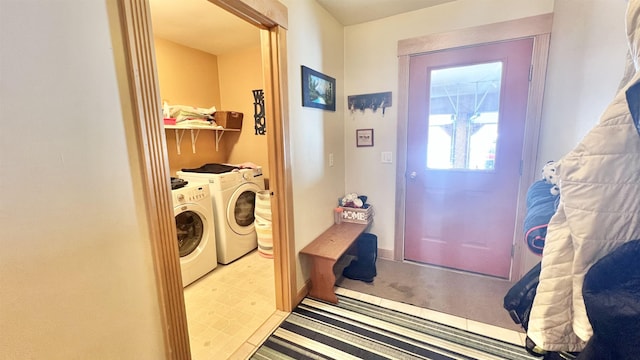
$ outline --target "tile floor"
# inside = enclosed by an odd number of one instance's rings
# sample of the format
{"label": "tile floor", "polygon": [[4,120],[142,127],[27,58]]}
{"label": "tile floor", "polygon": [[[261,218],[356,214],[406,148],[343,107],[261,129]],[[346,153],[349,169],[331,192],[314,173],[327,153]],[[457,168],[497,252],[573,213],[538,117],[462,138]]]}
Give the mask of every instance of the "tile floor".
{"label": "tile floor", "polygon": [[524,346],[526,333],[498,327],[436,311],[415,306],[366,294],[343,288],[336,287],[335,293],[358,299],[362,301],[385,307],[426,319],[449,325],[460,329],[465,330],[511,343]]}
{"label": "tile floor", "polygon": [[[275,294],[273,260],[263,258],[255,251],[228,265],[219,265],[215,270],[187,287],[184,291],[192,354],[193,360],[228,359],[248,359],[259,346],[284,319],[289,314],[275,309]],[[514,331],[447,314],[357,292],[336,286],[336,293],[355,298],[371,303],[460,328],[466,330],[519,345],[524,345],[525,333]]]}
{"label": "tile floor", "polygon": [[277,327],[287,314],[276,310],[275,301],[274,269],[273,260],[262,257],[256,250],[227,265],[219,264],[213,271],[185,288],[184,293],[191,347],[192,359],[197,360],[224,359],[246,359],[263,340]]}

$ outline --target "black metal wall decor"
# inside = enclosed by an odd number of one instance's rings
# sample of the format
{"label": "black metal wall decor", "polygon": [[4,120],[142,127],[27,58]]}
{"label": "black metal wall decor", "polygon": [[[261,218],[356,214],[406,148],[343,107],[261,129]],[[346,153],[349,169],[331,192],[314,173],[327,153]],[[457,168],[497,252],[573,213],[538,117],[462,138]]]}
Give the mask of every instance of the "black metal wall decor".
{"label": "black metal wall decor", "polygon": [[254,101],[254,105],[255,135],[266,135],[266,124],[264,104],[264,92],[261,88],[257,90],[253,90]]}
{"label": "black metal wall decor", "polygon": [[351,112],[358,110],[363,111],[368,108],[375,112],[376,112],[378,108],[382,108],[382,114],[384,115],[386,108],[392,105],[392,92],[385,92],[381,93],[377,93],[356,95],[348,96],[348,105]]}

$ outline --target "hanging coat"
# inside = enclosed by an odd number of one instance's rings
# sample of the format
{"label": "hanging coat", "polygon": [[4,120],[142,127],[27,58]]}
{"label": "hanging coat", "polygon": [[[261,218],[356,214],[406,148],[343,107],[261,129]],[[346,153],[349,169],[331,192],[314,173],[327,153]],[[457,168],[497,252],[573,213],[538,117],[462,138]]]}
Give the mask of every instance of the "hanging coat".
{"label": "hanging coat", "polygon": [[640,257],[640,240],[634,240],[624,244],[598,261],[586,274],[583,289],[583,295],[588,316],[594,332],[584,350],[580,353],[579,360],[631,360],[638,359],[640,352],[640,267],[637,262]]}
{"label": "hanging coat", "polygon": [[596,261],[626,242],[640,238],[640,137],[636,127],[638,115],[633,116],[631,110],[640,109],[640,76],[639,70],[640,29],[640,0],[630,0],[627,7],[626,26],[630,52],[634,70],[629,72],[630,78],[620,90],[601,116],[599,122],[572,151],[557,162],[557,172],[560,179],[560,203],[548,226],[546,239],[542,257],[540,278],[530,315],[527,335],[537,346],[549,351],[581,351],[592,335],[592,328],[586,312],[582,291],[585,274]]}

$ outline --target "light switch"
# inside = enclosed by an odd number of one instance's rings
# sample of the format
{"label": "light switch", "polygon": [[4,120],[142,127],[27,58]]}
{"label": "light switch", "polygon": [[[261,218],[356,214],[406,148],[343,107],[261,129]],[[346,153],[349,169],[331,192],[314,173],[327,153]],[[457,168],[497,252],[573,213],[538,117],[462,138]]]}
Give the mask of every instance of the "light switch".
{"label": "light switch", "polygon": [[384,163],[392,163],[392,152],[381,152],[381,162]]}
{"label": "light switch", "polygon": [[329,155],[329,166],[332,167],[334,166],[334,155],[335,154],[331,153]]}

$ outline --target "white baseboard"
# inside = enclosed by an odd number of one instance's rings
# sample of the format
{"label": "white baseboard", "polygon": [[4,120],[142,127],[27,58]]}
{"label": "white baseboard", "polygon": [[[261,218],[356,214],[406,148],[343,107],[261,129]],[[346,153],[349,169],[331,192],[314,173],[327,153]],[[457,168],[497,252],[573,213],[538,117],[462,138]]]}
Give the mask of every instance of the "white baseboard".
{"label": "white baseboard", "polygon": [[389,260],[393,260],[394,258],[394,251],[391,249],[380,249],[379,247],[378,252],[378,257],[381,258]]}

